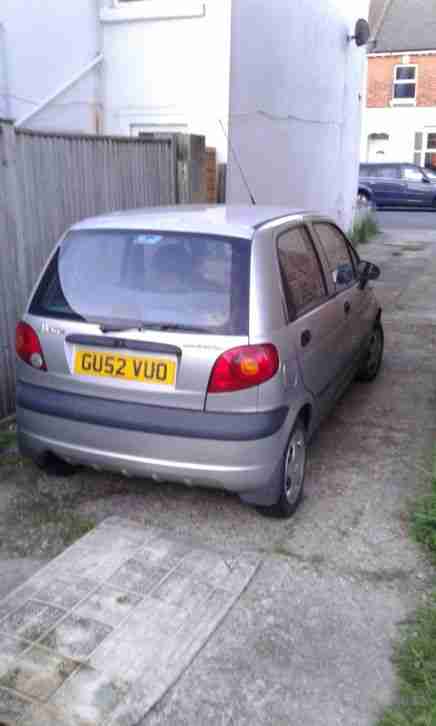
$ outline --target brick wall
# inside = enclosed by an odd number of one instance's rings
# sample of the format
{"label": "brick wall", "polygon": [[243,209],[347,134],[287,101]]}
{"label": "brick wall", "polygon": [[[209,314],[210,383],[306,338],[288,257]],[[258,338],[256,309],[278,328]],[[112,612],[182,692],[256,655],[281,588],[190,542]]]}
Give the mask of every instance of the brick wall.
{"label": "brick wall", "polygon": [[[403,63],[403,55],[396,56],[368,57],[368,93],[367,104],[369,108],[376,108],[389,107],[393,92],[394,69],[396,65]],[[409,55],[409,63],[418,65],[417,78],[417,106],[429,107],[436,106],[436,55],[422,56]]]}

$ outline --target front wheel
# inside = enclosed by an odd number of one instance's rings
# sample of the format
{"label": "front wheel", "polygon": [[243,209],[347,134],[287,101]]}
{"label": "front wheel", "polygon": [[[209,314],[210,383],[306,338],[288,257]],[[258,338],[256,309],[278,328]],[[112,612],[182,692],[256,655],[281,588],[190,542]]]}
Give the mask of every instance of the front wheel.
{"label": "front wheel", "polygon": [[368,194],[363,191],[359,191],[357,197],[357,205],[359,209],[371,209],[373,206],[372,202]]}
{"label": "front wheel", "polygon": [[277,503],[262,510],[267,515],[281,518],[288,518],[292,516],[298,507],[302,499],[303,495],[307,453],[306,436],[306,431],[303,423],[299,418],[292,431],[282,462],[280,473],[280,496]]}
{"label": "front wheel", "polygon": [[381,322],[378,322],[375,326],[372,333],[365,358],[357,374],[357,380],[364,382],[370,382],[374,380],[378,374],[382,363],[384,347],[384,334]]}

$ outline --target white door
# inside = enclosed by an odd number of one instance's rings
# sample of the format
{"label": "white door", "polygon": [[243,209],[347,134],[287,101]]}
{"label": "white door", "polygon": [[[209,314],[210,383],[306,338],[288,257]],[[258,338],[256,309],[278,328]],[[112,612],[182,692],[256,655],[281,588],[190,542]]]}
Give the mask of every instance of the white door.
{"label": "white door", "polygon": [[384,138],[382,139],[378,138],[374,138],[368,137],[368,163],[374,163],[381,162],[385,161],[388,149],[389,139]]}

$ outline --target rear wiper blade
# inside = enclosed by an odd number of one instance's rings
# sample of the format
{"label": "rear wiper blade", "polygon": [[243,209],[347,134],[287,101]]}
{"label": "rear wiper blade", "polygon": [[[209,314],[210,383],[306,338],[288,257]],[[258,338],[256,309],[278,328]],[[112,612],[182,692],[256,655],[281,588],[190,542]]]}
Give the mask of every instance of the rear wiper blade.
{"label": "rear wiper blade", "polygon": [[103,323],[99,326],[102,333],[123,332],[132,330],[136,330],[141,331],[146,329],[148,327],[140,323],[130,323],[122,325],[110,324],[111,323],[105,324]]}
{"label": "rear wiper blade", "polygon": [[171,332],[172,331],[188,332],[210,334],[213,332],[210,328],[182,324],[172,323],[163,323],[161,324],[157,324],[150,326],[151,329]]}
{"label": "rear wiper blade", "polygon": [[141,331],[149,330],[169,332],[174,331],[210,334],[212,332],[209,328],[173,323],[150,323],[139,321],[135,321],[124,324],[109,324],[101,323],[100,328],[103,333],[120,332],[124,332],[132,330]]}

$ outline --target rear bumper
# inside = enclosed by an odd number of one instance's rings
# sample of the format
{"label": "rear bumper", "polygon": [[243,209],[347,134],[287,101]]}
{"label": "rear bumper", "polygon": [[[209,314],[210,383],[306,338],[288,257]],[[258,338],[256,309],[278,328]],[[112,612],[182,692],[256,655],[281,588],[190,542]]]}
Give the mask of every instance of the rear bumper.
{"label": "rear bumper", "polygon": [[284,407],[270,411],[251,414],[217,413],[153,406],[68,393],[21,382],[17,384],[17,406],[23,409],[47,416],[120,430],[195,439],[221,441],[254,441],[272,436],[281,429],[288,413],[288,409]]}
{"label": "rear bumper", "polygon": [[[157,481],[178,481],[189,485],[218,487],[243,495],[267,488],[273,479],[287,440],[287,427],[283,425],[288,413],[287,408],[264,414],[223,414],[180,411],[109,401],[63,393],[19,383],[17,390],[17,418],[19,442],[23,454],[36,458],[50,451],[69,461],[153,479]],[[118,420],[108,417],[108,403],[118,412]]]}

